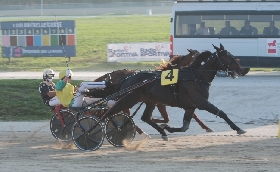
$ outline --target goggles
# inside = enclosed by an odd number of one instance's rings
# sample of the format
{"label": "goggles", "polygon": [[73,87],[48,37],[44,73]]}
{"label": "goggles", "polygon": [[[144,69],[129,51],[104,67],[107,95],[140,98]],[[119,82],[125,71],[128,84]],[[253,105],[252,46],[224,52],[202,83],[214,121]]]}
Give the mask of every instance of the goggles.
{"label": "goggles", "polygon": [[48,79],[52,79],[54,76],[54,74],[48,74],[47,77]]}

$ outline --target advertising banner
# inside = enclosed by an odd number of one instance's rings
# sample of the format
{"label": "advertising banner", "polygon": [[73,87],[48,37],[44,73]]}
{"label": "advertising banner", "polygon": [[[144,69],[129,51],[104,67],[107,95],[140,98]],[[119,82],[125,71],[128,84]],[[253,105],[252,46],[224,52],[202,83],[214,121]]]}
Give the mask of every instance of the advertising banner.
{"label": "advertising banner", "polygon": [[75,20],[61,20],[59,21],[19,21],[1,22],[2,42],[2,57],[52,57],[61,57],[65,56],[70,57],[76,57],[76,41]]}
{"label": "advertising banner", "polygon": [[160,42],[155,42],[153,43],[124,43],[112,44],[108,44],[107,48],[107,52],[108,62],[130,62],[151,61],[161,61],[162,59],[166,61],[169,61],[170,57],[169,56],[170,48],[170,44],[171,43],[167,42],[158,43]]}

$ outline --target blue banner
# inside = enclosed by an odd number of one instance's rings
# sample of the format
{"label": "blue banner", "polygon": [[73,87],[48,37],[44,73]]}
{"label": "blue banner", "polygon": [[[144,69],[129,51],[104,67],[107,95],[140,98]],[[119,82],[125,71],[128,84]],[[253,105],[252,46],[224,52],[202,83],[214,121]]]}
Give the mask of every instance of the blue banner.
{"label": "blue banner", "polygon": [[5,22],[1,22],[1,30],[10,29],[20,29],[37,28],[75,28],[75,21],[73,20],[60,20],[58,21],[17,21]]}
{"label": "blue banner", "polygon": [[22,47],[13,46],[9,47],[2,47],[2,56],[5,57],[43,57],[41,56],[50,57],[75,57],[76,55],[76,47],[74,46],[51,46],[35,47],[37,46],[29,47]]}

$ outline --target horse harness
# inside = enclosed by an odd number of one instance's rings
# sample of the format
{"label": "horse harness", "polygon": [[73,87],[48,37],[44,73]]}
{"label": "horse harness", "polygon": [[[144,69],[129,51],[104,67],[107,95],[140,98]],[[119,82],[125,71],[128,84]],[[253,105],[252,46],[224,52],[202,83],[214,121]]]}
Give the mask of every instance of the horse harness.
{"label": "horse harness", "polygon": [[[185,81],[192,81],[205,83],[210,86],[211,84],[211,82],[207,82],[203,77],[195,72],[194,73],[194,69],[188,69],[186,70],[180,70],[179,73],[186,72],[190,73],[192,75],[186,75],[186,74],[178,76],[178,80]],[[171,93],[173,94],[175,99],[176,99],[176,104],[179,105],[178,91],[179,93],[178,83],[173,84],[169,85]],[[217,57],[224,68],[227,69],[220,59],[217,52],[216,53],[212,53],[210,57],[207,59],[210,60],[212,58]],[[171,65],[172,69],[170,70],[173,70],[176,65]],[[233,60],[229,66],[234,62]],[[181,57],[184,58],[184,57],[185,56]]]}

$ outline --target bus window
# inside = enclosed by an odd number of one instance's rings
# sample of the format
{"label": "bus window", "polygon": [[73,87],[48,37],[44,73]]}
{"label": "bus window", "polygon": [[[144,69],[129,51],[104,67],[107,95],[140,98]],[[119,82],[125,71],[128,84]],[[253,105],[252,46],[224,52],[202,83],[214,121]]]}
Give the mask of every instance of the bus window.
{"label": "bus window", "polygon": [[[206,15],[199,15],[177,14],[175,20],[176,25],[175,26],[175,31],[174,36],[189,36],[193,37],[194,34],[197,38],[202,36],[200,35],[195,35],[195,31],[199,26],[201,22],[205,22],[206,27],[209,27],[210,37],[225,37],[225,34],[221,33],[222,29],[226,27],[226,22],[230,23],[230,27],[234,28],[237,30],[228,34],[228,36],[235,37],[244,37],[245,34],[241,34],[242,27],[246,27],[245,21],[249,21],[249,26],[253,28],[250,34],[246,34],[247,36],[252,37],[267,37],[263,33],[264,28],[269,26],[271,21],[274,21],[274,26],[280,30],[280,15],[263,14],[259,12],[259,14],[238,15],[230,14],[218,15],[220,16],[210,14]],[[280,34],[275,34],[278,35]]]}

